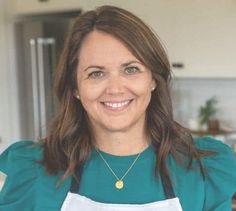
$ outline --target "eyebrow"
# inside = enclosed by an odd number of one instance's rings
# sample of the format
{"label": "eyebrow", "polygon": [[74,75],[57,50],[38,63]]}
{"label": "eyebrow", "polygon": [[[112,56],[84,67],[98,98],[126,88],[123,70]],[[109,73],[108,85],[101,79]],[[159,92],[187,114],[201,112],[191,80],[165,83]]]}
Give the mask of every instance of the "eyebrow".
{"label": "eyebrow", "polygon": [[[140,61],[136,60],[131,60],[133,61],[126,62],[122,64],[121,63],[121,67],[126,67],[131,64],[135,63],[142,64]],[[103,66],[95,65],[92,65],[88,66],[88,67],[84,69],[84,72],[91,68],[101,69],[105,69],[105,67]]]}
{"label": "eyebrow", "polygon": [[84,69],[84,71],[85,73],[88,69],[93,68],[100,69],[104,69],[104,67],[103,66],[91,65],[89,66],[88,67]]}
{"label": "eyebrow", "polygon": [[137,63],[142,64],[141,62],[137,60],[132,60],[134,61],[130,61],[125,63],[121,65],[121,67],[125,67],[133,63]]}

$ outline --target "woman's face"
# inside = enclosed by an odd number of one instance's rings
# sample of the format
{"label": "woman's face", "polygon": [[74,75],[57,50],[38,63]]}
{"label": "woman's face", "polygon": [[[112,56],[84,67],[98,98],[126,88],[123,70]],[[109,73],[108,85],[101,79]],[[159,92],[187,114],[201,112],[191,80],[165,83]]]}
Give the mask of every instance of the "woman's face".
{"label": "woman's face", "polygon": [[76,95],[79,95],[82,104],[87,113],[92,126],[95,129],[101,129],[109,131],[125,131],[137,126],[144,126],[146,109],[150,101],[152,88],[155,87],[155,82],[152,78],[151,71],[144,66],[125,46],[121,41],[110,35],[99,31],[92,31],[84,40],[79,53],[79,63],[77,69],[77,79],[78,89]]}

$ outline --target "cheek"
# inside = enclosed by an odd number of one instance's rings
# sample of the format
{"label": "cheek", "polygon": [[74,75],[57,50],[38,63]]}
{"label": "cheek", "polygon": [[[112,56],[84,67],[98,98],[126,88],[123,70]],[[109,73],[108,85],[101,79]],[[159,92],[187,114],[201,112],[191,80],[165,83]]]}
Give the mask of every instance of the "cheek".
{"label": "cheek", "polygon": [[83,89],[85,90],[81,90],[81,98],[82,104],[87,104],[92,103],[95,99],[96,101],[96,92],[91,90],[89,90]]}
{"label": "cheek", "polygon": [[98,100],[102,92],[100,88],[98,87],[95,88],[87,85],[83,85],[79,87],[79,91],[82,104],[85,106],[89,104],[91,104],[97,102],[98,102]]}
{"label": "cheek", "polygon": [[97,100],[95,93],[93,91],[84,89],[84,91],[82,88],[81,93],[80,100],[82,105],[87,113],[89,114],[94,113],[95,110],[97,110],[97,102],[96,98]]}
{"label": "cheek", "polygon": [[137,96],[139,97],[140,101],[139,100],[140,106],[144,107],[142,106],[147,107],[149,105],[151,98],[151,84],[149,83],[141,83],[136,92]]}
{"label": "cheek", "polygon": [[147,95],[147,98],[150,94],[151,95],[152,82],[153,81],[148,78],[147,77],[145,81],[145,77],[143,80],[136,81],[135,85],[134,83],[135,88],[134,89],[136,90],[137,94],[142,95]]}

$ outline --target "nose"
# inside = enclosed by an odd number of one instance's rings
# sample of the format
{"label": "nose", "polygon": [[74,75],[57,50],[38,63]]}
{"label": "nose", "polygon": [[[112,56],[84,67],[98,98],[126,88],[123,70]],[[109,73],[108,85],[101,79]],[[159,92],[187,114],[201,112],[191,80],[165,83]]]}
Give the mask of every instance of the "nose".
{"label": "nose", "polygon": [[106,94],[113,95],[123,94],[124,92],[125,86],[123,78],[118,74],[111,75],[113,74],[111,74],[108,79],[106,89]]}

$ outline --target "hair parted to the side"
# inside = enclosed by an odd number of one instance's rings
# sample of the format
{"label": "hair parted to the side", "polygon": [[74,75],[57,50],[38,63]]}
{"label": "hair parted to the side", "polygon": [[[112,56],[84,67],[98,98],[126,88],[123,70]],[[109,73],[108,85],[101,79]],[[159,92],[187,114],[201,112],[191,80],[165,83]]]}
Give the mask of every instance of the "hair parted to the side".
{"label": "hair parted to the side", "polygon": [[77,70],[80,47],[85,37],[91,32],[95,30],[107,33],[117,38],[126,45],[136,58],[142,62],[147,68],[151,70],[153,78],[156,80],[156,87],[152,94],[151,100],[146,112],[146,131],[151,138],[156,150],[157,161],[156,166],[156,176],[160,171],[164,174],[164,179],[172,180],[166,164],[167,155],[171,154],[177,161],[181,162],[182,158],[187,159],[188,166],[186,168],[190,168],[194,158],[198,161],[200,169],[204,177],[204,171],[199,157],[210,155],[212,152],[205,152],[195,149],[192,138],[188,131],[173,120],[172,105],[169,90],[169,84],[171,77],[171,68],[165,52],[160,42],[157,37],[145,23],[133,14],[123,9],[111,6],[102,6],[95,10],[89,11],[77,17],[73,25],[64,47],[56,72],[54,85],[55,91],[59,101],[60,109],[58,114],[50,128],[44,143],[44,156],[42,162],[45,166],[48,174],[55,174],[60,171],[64,171],[63,180],[70,175],[74,175],[75,171],[79,171],[80,176],[82,172],[84,163],[88,157],[92,149],[92,131],[90,127],[87,115],[82,105],[75,95],[77,88]]}

